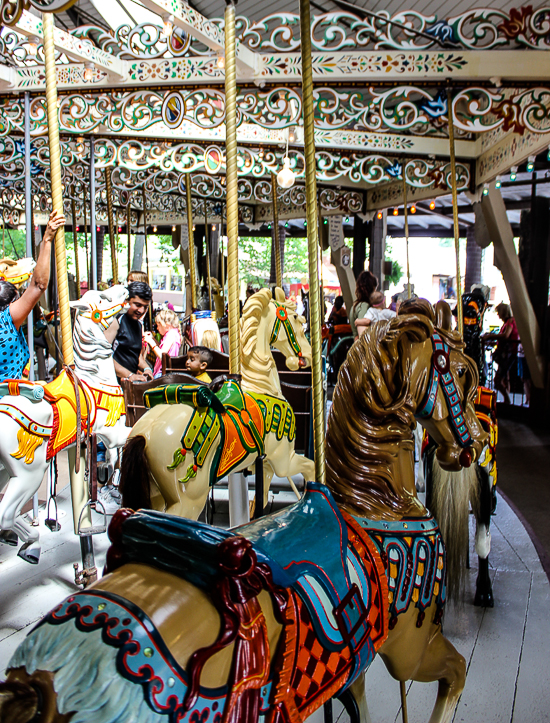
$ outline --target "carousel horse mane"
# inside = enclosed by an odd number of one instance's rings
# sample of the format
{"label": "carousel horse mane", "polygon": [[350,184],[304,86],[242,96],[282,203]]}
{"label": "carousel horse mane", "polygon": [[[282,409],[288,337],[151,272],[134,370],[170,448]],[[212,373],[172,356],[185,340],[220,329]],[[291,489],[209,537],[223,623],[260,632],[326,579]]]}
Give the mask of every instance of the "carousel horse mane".
{"label": "carousel horse mane", "polygon": [[[257,344],[257,335],[263,313],[267,309],[272,298],[272,294],[270,289],[262,289],[250,297],[244,306],[240,327],[241,333],[241,351],[243,359],[249,362],[255,357],[257,361],[261,360],[262,365],[268,364],[275,365],[269,353],[269,346],[267,356],[261,354],[258,349]],[[291,311],[295,311],[296,306],[285,299],[284,294],[281,289],[276,289],[275,299],[277,303]]]}
{"label": "carousel horse mane", "polygon": [[[414,390],[410,390],[411,343],[422,343],[432,335],[436,318],[432,305],[422,298],[404,302],[398,316],[388,321],[375,324],[355,342],[341,368],[329,416],[326,440],[326,483],[338,503],[354,513],[377,519],[395,519],[411,513],[410,503],[392,471],[398,447],[403,448],[408,441],[413,446],[412,433],[416,422],[414,416],[419,399],[414,399]],[[463,344],[456,333],[445,329],[437,329],[452,349],[461,351]],[[477,376],[472,366],[467,388],[467,397],[471,398],[475,392],[474,382]]]}

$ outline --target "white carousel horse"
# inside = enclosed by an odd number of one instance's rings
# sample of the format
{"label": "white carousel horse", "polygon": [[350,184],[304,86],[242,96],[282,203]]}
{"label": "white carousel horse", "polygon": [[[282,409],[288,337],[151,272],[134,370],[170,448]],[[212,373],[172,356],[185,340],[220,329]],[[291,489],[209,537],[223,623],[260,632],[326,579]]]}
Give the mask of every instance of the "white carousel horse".
{"label": "white carousel horse", "polygon": [[[7,487],[0,503],[0,531],[14,531],[23,543],[18,553],[20,557],[34,564],[38,563],[40,552],[38,528],[30,526],[20,514],[23,506],[37,492],[52,457],[60,451],[75,444],[77,424],[75,388],[69,374],[65,370],[50,384],[11,379],[0,385],[0,408],[2,431],[0,442],[0,491]],[[122,391],[117,380],[112,359],[112,349],[104,334],[114,316],[123,306],[128,291],[122,286],[115,286],[105,291],[89,291],[79,300],[71,303],[77,311],[73,337],[76,374],[82,386],[79,393],[83,436],[89,426],[90,432],[95,432],[107,447],[107,461],[113,461],[118,449],[126,440],[129,431],[125,424],[125,411]],[[73,499],[73,512],[79,515],[86,501]],[[75,474],[74,465],[70,465],[71,479]]]}
{"label": "white carousel horse", "polygon": [[159,404],[146,413],[133,427],[122,457],[120,488],[123,496],[123,505],[134,508],[150,507],[184,517],[197,519],[205,504],[211,484],[228,474],[250,468],[260,452],[264,454],[264,504],[273,474],[286,478],[301,473],[307,482],[314,479],[314,465],[311,460],[296,453],[294,449],[295,418],[291,408],[282,394],[278,371],[270,349],[275,347],[285,354],[287,367],[295,371],[310,364],[311,348],[303,330],[304,318],[297,315],[295,305],[285,300],[284,292],[277,288],[274,300],[269,289],[263,289],[247,300],[240,323],[241,339],[241,387],[234,383],[224,385],[219,395],[230,408],[231,414],[210,415],[205,406],[196,408],[191,404]]}
{"label": "white carousel horse", "polygon": [[15,261],[15,260],[8,258],[0,259],[0,280],[7,281],[18,287],[27,281],[31,276],[36,263],[33,258],[22,258]]}

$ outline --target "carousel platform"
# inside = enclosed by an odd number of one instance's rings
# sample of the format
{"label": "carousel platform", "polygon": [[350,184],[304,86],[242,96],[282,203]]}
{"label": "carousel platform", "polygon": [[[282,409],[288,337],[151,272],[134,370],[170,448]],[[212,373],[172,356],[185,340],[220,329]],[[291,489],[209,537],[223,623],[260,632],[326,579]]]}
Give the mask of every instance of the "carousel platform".
{"label": "carousel platform", "polygon": [[[492,525],[493,540],[491,562],[495,601],[494,609],[479,609],[472,605],[477,560],[471,548],[472,566],[464,606],[448,606],[444,624],[445,633],[467,660],[468,674],[466,685],[454,718],[457,723],[539,723],[550,720],[550,679],[547,656],[550,645],[550,585],[536,549],[525,527],[505,498],[499,495],[497,512]],[[16,557],[16,549],[0,544],[0,678],[13,651],[41,617],[58,602],[75,590],[73,563],[80,560],[79,542],[72,532],[69,489],[67,485],[59,494],[60,532],[52,532],[44,525],[45,508],[40,509],[42,556],[39,566],[32,566]],[[387,673],[381,659],[377,658],[367,674],[367,697],[372,723],[391,723],[401,720],[399,686]],[[408,684],[408,713],[410,723],[427,721],[436,693],[436,684]],[[105,533],[94,538],[97,567],[101,570],[109,543]],[[216,524],[227,524],[227,503],[223,493],[217,499]],[[291,503],[295,498],[291,492],[284,490],[275,495],[273,507]],[[333,721],[348,719],[336,701],[333,706]],[[323,723],[325,713],[319,709],[309,723]],[[65,462],[60,462],[60,487],[66,479]]]}

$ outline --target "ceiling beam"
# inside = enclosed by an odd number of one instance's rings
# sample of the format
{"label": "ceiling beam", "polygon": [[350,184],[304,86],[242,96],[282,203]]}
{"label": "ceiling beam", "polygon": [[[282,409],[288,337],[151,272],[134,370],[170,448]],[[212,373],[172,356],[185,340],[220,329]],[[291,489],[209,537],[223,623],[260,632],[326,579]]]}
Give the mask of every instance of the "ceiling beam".
{"label": "ceiling beam", "polygon": [[[113,80],[125,78],[127,76],[126,61],[122,60],[116,56],[97,47],[87,40],[79,38],[54,26],[54,40],[55,48],[66,55],[69,59],[83,63],[93,63],[96,69],[103,71]],[[42,19],[24,10],[14,29],[19,33],[28,37],[36,37],[42,39]],[[43,77],[44,69],[40,66],[40,71]],[[45,81],[41,80],[44,88]],[[80,78],[80,82],[85,82]],[[58,67],[62,68],[61,63]]]}
{"label": "ceiling beam", "polygon": [[[218,54],[225,54],[225,39],[224,32],[217,24],[213,23],[187,4],[181,0],[142,0],[143,5],[160,16],[173,18],[173,23],[189,35],[195,38]],[[237,42],[236,64],[239,75],[250,78],[254,75],[258,59],[257,53]]]}

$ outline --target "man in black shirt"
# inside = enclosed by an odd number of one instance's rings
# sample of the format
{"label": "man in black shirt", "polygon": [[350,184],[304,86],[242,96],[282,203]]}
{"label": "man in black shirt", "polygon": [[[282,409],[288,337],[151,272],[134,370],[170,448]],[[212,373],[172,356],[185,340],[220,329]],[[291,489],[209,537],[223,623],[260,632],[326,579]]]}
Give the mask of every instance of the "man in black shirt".
{"label": "man in black shirt", "polygon": [[129,297],[127,311],[121,315],[114,321],[106,332],[106,336],[112,343],[114,352],[113,359],[118,380],[125,379],[132,381],[146,381],[153,378],[153,372],[141,354],[143,331],[142,319],[145,317],[152,299],[152,292],[150,286],[143,282],[133,282],[128,285]]}

